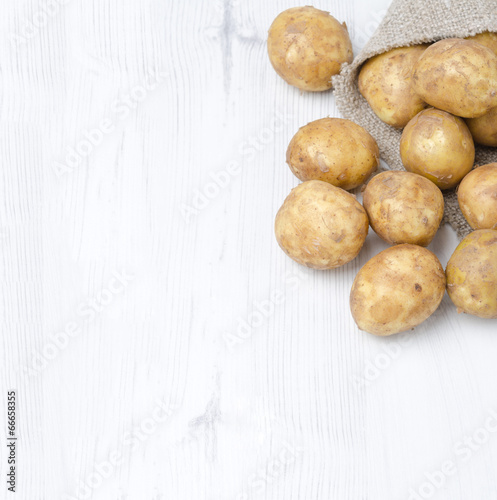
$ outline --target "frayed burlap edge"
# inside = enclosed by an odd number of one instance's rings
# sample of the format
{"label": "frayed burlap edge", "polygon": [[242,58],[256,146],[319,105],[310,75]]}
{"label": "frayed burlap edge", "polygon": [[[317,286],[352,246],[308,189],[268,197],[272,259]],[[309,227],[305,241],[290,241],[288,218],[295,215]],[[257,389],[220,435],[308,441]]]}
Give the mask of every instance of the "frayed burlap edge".
{"label": "frayed burlap edge", "polygon": [[[343,117],[352,120],[367,130],[377,141],[382,159],[386,162],[389,169],[404,170],[399,153],[401,131],[387,125],[378,118],[358,90],[357,77],[361,64],[371,57],[398,47],[434,42],[440,39],[452,37],[462,38],[487,31],[497,31],[497,6],[495,0],[467,0],[463,2],[456,0],[393,0],[383,20],[369,41],[351,64],[344,64],[339,75],[334,76],[332,81],[337,106]],[[461,239],[471,231],[459,208],[455,191],[444,192],[445,200],[444,222],[449,223]],[[497,148],[476,146],[475,166],[497,161]]]}

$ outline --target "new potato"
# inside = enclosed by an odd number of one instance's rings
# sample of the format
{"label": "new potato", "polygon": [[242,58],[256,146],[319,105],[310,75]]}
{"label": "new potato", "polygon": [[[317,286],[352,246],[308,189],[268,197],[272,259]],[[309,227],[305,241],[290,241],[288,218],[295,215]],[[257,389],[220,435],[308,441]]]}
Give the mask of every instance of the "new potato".
{"label": "new potato", "polygon": [[473,166],[475,153],[474,142],[468,128],[463,120],[448,113],[434,108],[430,108],[419,113],[410,121],[403,131],[400,142],[400,153],[403,164],[407,171],[419,174],[434,182],[441,190],[455,187]]}
{"label": "new potato", "polygon": [[316,9],[310,6],[287,9],[278,15],[270,27],[268,37],[268,52],[271,63],[278,74],[288,83],[302,90],[311,91],[323,91],[332,88],[331,77],[340,72],[341,65],[345,62],[351,63],[353,57],[352,46],[345,22],[341,24],[327,12]]}
{"label": "new potato", "polygon": [[377,175],[368,183],[363,195],[363,203],[369,218],[371,227],[382,239],[391,244],[407,243],[426,246],[431,242],[438,229],[444,213],[444,201],[442,193],[436,185],[427,179],[419,175],[402,171],[386,171]]}
{"label": "new potato", "polygon": [[475,42],[479,43],[490,49],[497,55],[497,34],[493,32],[485,32],[470,37],[466,37],[466,40],[471,40]]}
{"label": "new potato", "polygon": [[493,108],[487,113],[480,117],[476,118],[466,119],[466,123],[475,142],[487,146],[497,147],[497,108]]}
{"label": "new potato", "polygon": [[286,155],[287,162],[294,175],[303,181],[312,180],[321,180],[346,190],[354,189],[364,183],[377,168],[379,164],[379,150],[376,142],[368,132],[358,125],[348,120],[336,118],[324,118],[312,122],[300,128],[289,144]]}
{"label": "new potato", "polygon": [[360,92],[367,101],[377,116],[384,122],[394,127],[402,128],[419,112],[428,105],[413,91],[411,84],[411,76],[414,64],[429,45],[416,45],[416,46],[396,48],[385,53],[372,57],[362,66],[358,78],[358,84]]}
{"label": "new potato", "polygon": [[375,256],[364,265],[355,278],[350,295],[350,305],[353,318],[361,330],[381,336],[391,335],[414,328],[429,317],[438,307],[444,295],[446,282],[444,271],[437,257],[424,247],[406,244],[389,247]]}
{"label": "new potato", "polygon": [[452,301],[457,307],[459,312],[463,312],[483,318],[492,319],[497,319],[497,231],[490,229],[475,230],[464,238],[455,250],[448,262],[446,270],[447,282],[447,291]]}
{"label": "new potato", "polygon": [[415,64],[412,77],[412,85],[415,92],[426,102],[432,106],[458,116],[468,118],[480,117],[497,105],[497,55],[490,49],[474,41],[455,38],[450,38],[439,41],[428,47]]}
{"label": "new potato", "polygon": [[474,229],[497,229],[497,163],[492,163],[478,167],[465,176],[458,188],[457,195],[460,208],[469,225]]}
{"label": "new potato", "polygon": [[368,232],[369,223],[365,210],[353,195],[341,189],[319,180],[314,180],[302,183],[291,191],[276,215],[275,226],[275,233],[278,243],[288,256],[300,264],[314,269],[329,269],[338,267],[347,263],[357,256],[363,245]]}

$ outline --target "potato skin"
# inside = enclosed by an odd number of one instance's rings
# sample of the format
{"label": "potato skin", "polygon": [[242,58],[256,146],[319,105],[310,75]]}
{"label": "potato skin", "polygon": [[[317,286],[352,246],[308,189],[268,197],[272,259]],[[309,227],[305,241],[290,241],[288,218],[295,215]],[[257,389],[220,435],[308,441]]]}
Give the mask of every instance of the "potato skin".
{"label": "potato skin", "polygon": [[346,190],[355,188],[363,184],[377,168],[379,164],[379,151],[377,143],[369,133],[360,126],[349,120],[336,118],[324,118],[312,122],[300,128],[289,144],[286,155],[286,161],[294,175],[302,181],[315,180],[321,180]]}
{"label": "potato skin", "polygon": [[360,329],[379,336],[391,335],[414,328],[430,316],[438,307],[444,295],[446,282],[444,271],[437,257],[426,248],[408,244],[403,244],[388,248],[370,259],[360,270],[353,283],[350,296],[350,305],[353,318]]}
{"label": "potato skin", "polygon": [[460,208],[469,225],[474,229],[497,229],[497,163],[492,163],[478,167],[465,176],[458,188],[457,195]]}
{"label": "potato skin", "polygon": [[438,229],[444,213],[444,201],[442,193],[436,185],[427,179],[419,175],[402,171],[385,171],[375,176],[369,182],[363,194],[363,203],[369,218],[371,227],[385,241],[394,245],[404,243],[426,246],[431,242]]}
{"label": "potato skin", "polygon": [[468,118],[481,116],[497,105],[497,56],[488,48],[474,41],[454,38],[439,41],[428,47],[415,64],[412,77],[412,85],[415,92],[426,102],[432,106],[458,116]]}
{"label": "potato skin", "polygon": [[342,266],[356,257],[363,245],[368,232],[369,224],[365,210],[352,194],[322,181],[314,180],[302,183],[291,191],[276,215],[275,226],[275,233],[278,243],[288,256],[300,264],[315,269],[330,269]]}
{"label": "potato skin", "polygon": [[411,75],[415,63],[428,46],[427,44],[397,48],[371,58],[362,66],[358,78],[358,86],[361,93],[375,113],[382,121],[394,127],[403,128],[416,114],[428,106],[414,91],[411,86]]}
{"label": "potato skin", "polygon": [[491,32],[485,32],[469,37],[464,38],[467,40],[471,40],[485,46],[491,50],[497,55],[497,33]]}
{"label": "potato skin", "polygon": [[403,164],[407,171],[419,174],[427,178],[436,184],[441,190],[454,188],[471,169],[474,163],[475,151],[473,139],[463,119],[440,110],[431,108],[418,113],[408,124],[402,134],[400,144],[400,153]]}
{"label": "potato skin", "polygon": [[464,238],[455,250],[448,262],[446,270],[447,282],[447,291],[452,301],[457,307],[459,312],[463,312],[483,318],[492,319],[497,319],[497,231],[490,229],[475,230]]}
{"label": "potato skin", "polygon": [[467,119],[465,121],[475,142],[487,146],[497,147],[497,108],[493,108],[489,112],[482,116],[477,118]]}
{"label": "potato skin", "polygon": [[352,46],[346,25],[342,24],[327,12],[308,6],[292,8],[284,11],[277,16],[270,27],[268,37],[268,52],[271,63],[277,73],[288,83],[302,90],[311,91],[325,91],[332,87],[331,80],[332,76],[339,73],[342,63],[346,62],[350,63],[353,58]]}

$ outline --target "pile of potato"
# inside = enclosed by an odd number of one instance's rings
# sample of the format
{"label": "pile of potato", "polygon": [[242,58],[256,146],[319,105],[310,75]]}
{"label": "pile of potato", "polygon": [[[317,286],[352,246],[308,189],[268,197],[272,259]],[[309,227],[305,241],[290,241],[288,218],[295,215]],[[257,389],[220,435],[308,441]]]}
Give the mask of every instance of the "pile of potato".
{"label": "pile of potato", "polygon": [[[391,246],[368,261],[357,274],[351,289],[350,305],[353,318],[361,330],[384,336],[412,329],[430,316],[438,307],[446,290],[459,311],[485,318],[497,319],[497,162],[473,169],[476,143],[497,148],[497,34],[484,33],[467,39],[444,39],[432,44],[397,48],[371,58],[362,66],[358,78],[359,90],[379,118],[390,126],[403,129],[399,153],[406,171],[386,171],[371,177],[379,166],[379,151],[375,139],[360,126],[346,119],[322,118],[300,128],[289,144],[286,159],[292,173],[303,182],[291,191],[276,215],[275,226],[276,239],[285,253],[299,264],[321,270],[336,268],[354,260],[363,246],[370,227]],[[277,73],[290,84],[307,91],[323,91],[331,88],[331,77],[339,72],[341,65],[353,61],[352,48],[347,28],[328,13],[308,6],[283,11],[270,26],[268,41],[269,58]],[[474,230],[458,245],[444,270],[435,254],[425,248],[435,236],[444,214],[444,198],[441,190],[456,189],[461,212]],[[362,204],[349,191],[366,184]]]}

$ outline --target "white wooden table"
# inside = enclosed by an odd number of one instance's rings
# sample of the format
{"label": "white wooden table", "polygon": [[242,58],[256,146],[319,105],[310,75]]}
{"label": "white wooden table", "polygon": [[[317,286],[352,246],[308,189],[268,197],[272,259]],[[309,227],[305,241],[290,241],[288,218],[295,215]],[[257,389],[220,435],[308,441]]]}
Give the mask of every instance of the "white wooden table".
{"label": "white wooden table", "polygon": [[[350,315],[347,296],[357,270],[385,245],[371,232],[360,256],[341,270],[314,273],[289,260],[277,246],[273,235],[274,214],[297,181],[284,163],[287,144],[300,125],[325,116],[338,116],[332,93],[303,94],[285,84],[270,67],[266,52],[266,30],[279,11],[307,2],[275,0],[2,0],[0,49],[1,367],[0,498],[30,500],[79,499],[106,500],[342,500],[497,499],[497,323],[457,314],[446,295],[439,310],[412,334],[383,339],[358,331]],[[357,54],[384,15],[389,0],[319,0],[315,4],[348,24]],[[7,392],[16,392],[16,494],[7,491]],[[443,227],[430,247],[445,265],[457,242],[452,229]]]}

